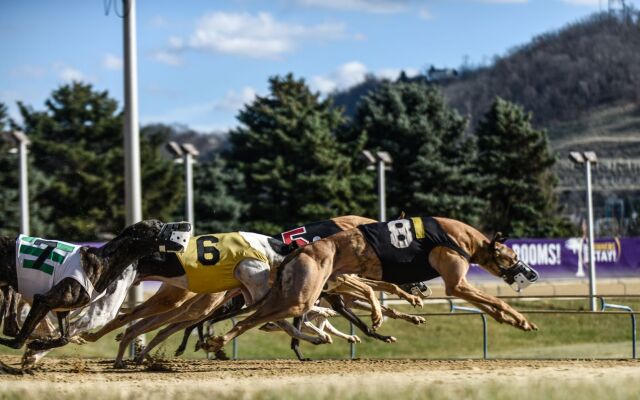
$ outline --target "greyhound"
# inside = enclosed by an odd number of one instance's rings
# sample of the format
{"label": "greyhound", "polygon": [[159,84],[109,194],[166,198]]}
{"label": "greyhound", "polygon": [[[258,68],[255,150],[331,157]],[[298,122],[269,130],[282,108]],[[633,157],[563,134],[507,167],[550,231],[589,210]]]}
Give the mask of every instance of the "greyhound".
{"label": "greyhound", "polygon": [[268,322],[290,317],[299,317],[312,307],[326,285],[344,274],[359,274],[368,278],[396,283],[418,282],[441,276],[444,281],[447,295],[459,297],[473,304],[501,323],[506,323],[525,331],[537,330],[537,326],[503,301],[480,291],[466,281],[470,261],[476,263],[495,276],[502,278],[513,287],[519,290],[538,280],[538,274],[518,258],[515,252],[501,243],[503,239],[498,232],[491,241],[474,228],[457,220],[427,217],[368,224],[336,234],[298,249],[285,258],[277,272],[277,280],[265,298],[246,309],[255,312],[223,335],[207,339],[208,348],[214,351],[221,348],[231,340],[252,328]]}
{"label": "greyhound", "polygon": [[76,246],[66,242],[44,240],[23,235],[15,239],[8,237],[0,237],[0,285],[10,285],[33,303],[28,315],[17,335],[13,339],[0,338],[0,344],[16,349],[21,348],[36,327],[51,310],[56,311],[59,324],[60,337],[53,339],[38,339],[30,342],[28,348],[35,350],[44,350],[66,345],[69,341],[69,312],[84,306],[100,297],[108,286],[134,261],[159,249],[163,251],[182,251],[190,228],[189,223],[165,224],[156,220],[146,220],[127,227],[115,238],[99,248]]}

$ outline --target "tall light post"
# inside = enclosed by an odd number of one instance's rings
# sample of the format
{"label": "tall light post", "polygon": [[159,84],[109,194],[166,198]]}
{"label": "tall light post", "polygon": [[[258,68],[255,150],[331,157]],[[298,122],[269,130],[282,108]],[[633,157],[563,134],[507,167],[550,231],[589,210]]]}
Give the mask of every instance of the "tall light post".
{"label": "tall light post", "polygon": [[[141,189],[139,133],[138,118],[138,97],[136,19],[136,7],[135,0],[122,0],[123,10],[124,84],[124,145],[125,167],[125,198],[126,224],[130,225],[142,220]],[[143,300],[143,283],[129,289],[129,307],[133,309]],[[135,345],[131,344],[129,351],[131,355],[135,355]],[[144,335],[139,338],[144,344]]]}
{"label": "tall light post", "polygon": [[374,153],[368,150],[363,150],[362,153],[365,159],[369,164],[368,169],[376,169],[377,173],[378,183],[377,187],[378,189],[378,195],[379,221],[383,222],[387,220],[386,215],[386,193],[385,170],[391,170],[392,159],[389,153],[385,151],[377,151]]}
{"label": "tall light post", "polygon": [[167,150],[175,157],[177,162],[182,162],[185,167],[185,190],[186,194],[185,203],[185,212],[187,220],[191,223],[192,229],[195,233],[194,201],[193,186],[193,165],[195,162],[195,158],[199,155],[199,151],[190,143],[185,143],[179,144],[174,141],[169,141],[166,146]]}
{"label": "tall light post", "polygon": [[597,158],[596,153],[592,151],[586,152],[570,152],[569,158],[577,165],[585,164],[586,196],[588,220],[588,248],[589,270],[589,291],[591,307],[591,311],[596,311],[597,307],[595,295],[596,295],[596,279],[595,260],[594,237],[593,207],[592,192],[591,164],[597,163]]}
{"label": "tall light post", "polygon": [[20,211],[21,218],[20,221],[20,230],[21,234],[30,235],[29,205],[28,180],[28,151],[27,147],[31,142],[23,132],[19,131],[11,131],[7,133],[16,144],[19,162],[19,189]]}
{"label": "tall light post", "polygon": [[[368,150],[363,150],[362,154],[369,165],[366,169],[376,169],[378,181],[378,201],[379,215],[378,219],[381,223],[387,220],[386,213],[386,192],[385,171],[391,169],[392,159],[389,153],[385,151],[377,151],[374,153]],[[380,292],[380,301],[384,304],[385,297],[384,292]]]}

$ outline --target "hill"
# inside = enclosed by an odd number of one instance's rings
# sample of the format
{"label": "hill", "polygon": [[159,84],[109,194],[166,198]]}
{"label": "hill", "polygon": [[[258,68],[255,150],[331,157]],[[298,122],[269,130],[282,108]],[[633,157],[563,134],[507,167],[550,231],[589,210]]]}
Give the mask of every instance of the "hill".
{"label": "hill", "polygon": [[[568,205],[566,212],[576,220],[582,215],[583,205],[584,178],[581,170],[576,170],[566,158],[570,150],[597,150],[600,162],[593,174],[596,209],[600,234],[640,234],[633,222],[640,213],[640,123],[640,12],[628,8],[618,13],[599,13],[555,31],[545,33],[495,59],[491,65],[465,69],[455,74],[435,74],[433,68],[412,79],[426,80],[440,87],[451,106],[470,119],[470,133],[497,96],[519,104],[533,113],[535,126],[546,129],[558,160],[556,171],[560,179],[559,192],[564,203]],[[359,97],[378,86],[379,82],[371,78],[361,84],[334,95],[335,104],[345,107],[347,114],[354,111]]]}

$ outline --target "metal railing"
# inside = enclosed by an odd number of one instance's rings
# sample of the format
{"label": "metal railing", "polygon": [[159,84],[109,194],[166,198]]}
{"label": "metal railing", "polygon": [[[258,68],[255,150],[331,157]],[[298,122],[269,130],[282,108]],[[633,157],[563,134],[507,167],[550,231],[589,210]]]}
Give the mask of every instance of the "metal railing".
{"label": "metal railing", "polygon": [[[601,311],[569,310],[524,310],[519,312],[523,314],[583,315],[626,315],[630,316],[631,324],[632,359],[637,359],[637,351],[636,316],[639,312],[634,311],[630,306],[608,303],[604,296],[595,296],[599,299],[601,306]],[[470,316],[480,316],[483,323],[483,359],[488,359],[488,343],[489,335],[486,314],[477,308],[456,305],[455,303],[462,300],[449,297],[439,297],[426,299],[431,301],[436,300],[446,300],[449,304],[449,312],[415,313],[412,315],[423,316],[451,316],[455,317]],[[501,299],[587,299],[590,297],[583,295],[549,296],[500,296]],[[356,343],[350,343],[349,358],[356,359]],[[239,345],[235,338],[233,341],[233,359],[237,359],[238,355]],[[619,298],[640,298],[640,295],[613,295],[610,297]],[[355,334],[355,330],[354,325],[350,323],[350,335]],[[622,311],[607,311],[608,309],[620,310]],[[237,322],[234,319],[233,324]]]}

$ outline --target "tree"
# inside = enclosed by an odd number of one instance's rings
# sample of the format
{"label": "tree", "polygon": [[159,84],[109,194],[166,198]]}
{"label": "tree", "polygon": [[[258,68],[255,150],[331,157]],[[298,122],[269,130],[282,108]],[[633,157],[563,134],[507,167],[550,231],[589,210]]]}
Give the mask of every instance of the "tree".
{"label": "tree", "polygon": [[274,77],[270,79],[270,94],[265,97],[259,97],[240,112],[239,117],[242,126],[230,132],[230,148],[226,155],[233,168],[237,168],[243,176],[245,184],[240,197],[242,201],[251,205],[243,218],[251,228],[264,233],[279,232],[283,227],[350,213],[360,214],[363,210],[360,196],[361,185],[355,191],[351,183],[358,180],[351,168],[351,162],[346,148],[336,140],[335,132],[344,121],[341,111],[332,108],[330,100],[320,100],[318,93],[312,93],[303,80],[297,80],[290,74],[284,77]]}
{"label": "tree", "polygon": [[491,232],[501,231],[505,234],[520,237],[537,237],[570,235],[570,226],[567,221],[558,216],[557,203],[553,190],[557,183],[557,179],[551,169],[555,161],[549,150],[548,139],[545,131],[534,129],[531,124],[532,114],[524,111],[522,107],[497,97],[491,108],[480,122],[477,130],[478,146],[477,168],[483,177],[478,187],[482,197],[488,204],[483,220],[485,229]]}
{"label": "tree", "polygon": [[236,193],[242,187],[243,181],[242,176],[239,172],[228,167],[222,157],[216,157],[211,160],[198,164],[194,168],[194,210],[196,222],[196,230],[199,234],[235,231],[241,229],[240,217],[247,211],[247,206],[230,193]]}
{"label": "tree", "polygon": [[393,159],[392,170],[388,172],[387,187],[387,199],[392,216],[404,211],[409,215],[435,215],[451,217],[474,223],[482,207],[482,202],[473,195],[473,184],[475,180],[470,163],[473,153],[473,142],[464,136],[467,121],[447,106],[441,94],[436,88],[423,82],[386,82],[363,99],[356,113],[352,128],[346,132],[347,140],[353,140],[360,135],[366,134],[366,149],[389,151]]}
{"label": "tree", "polygon": [[[24,122],[23,129],[32,140],[31,150],[33,166],[47,178],[35,184],[37,193],[32,200],[39,206],[38,214],[46,223],[46,231],[36,233],[44,235],[64,238],[68,240],[96,240],[102,232],[117,233],[124,225],[124,163],[123,156],[122,115],[115,100],[111,99],[106,91],[95,91],[91,85],[75,82],[57,88],[45,102],[46,111],[36,111],[22,103],[18,103]],[[162,138],[143,134],[141,138],[141,152],[143,191],[143,216],[162,218],[169,216],[181,194],[180,174],[169,161],[161,157],[158,148]]]}
{"label": "tree", "polygon": [[[0,224],[0,235],[15,235],[19,232],[20,224],[19,196],[18,187],[18,162],[15,154],[9,154],[9,151],[13,146],[4,135],[0,139],[0,187],[3,187],[0,191],[0,209],[2,213],[2,224]],[[0,132],[4,132],[10,129],[7,108],[3,103],[0,103]]]}

